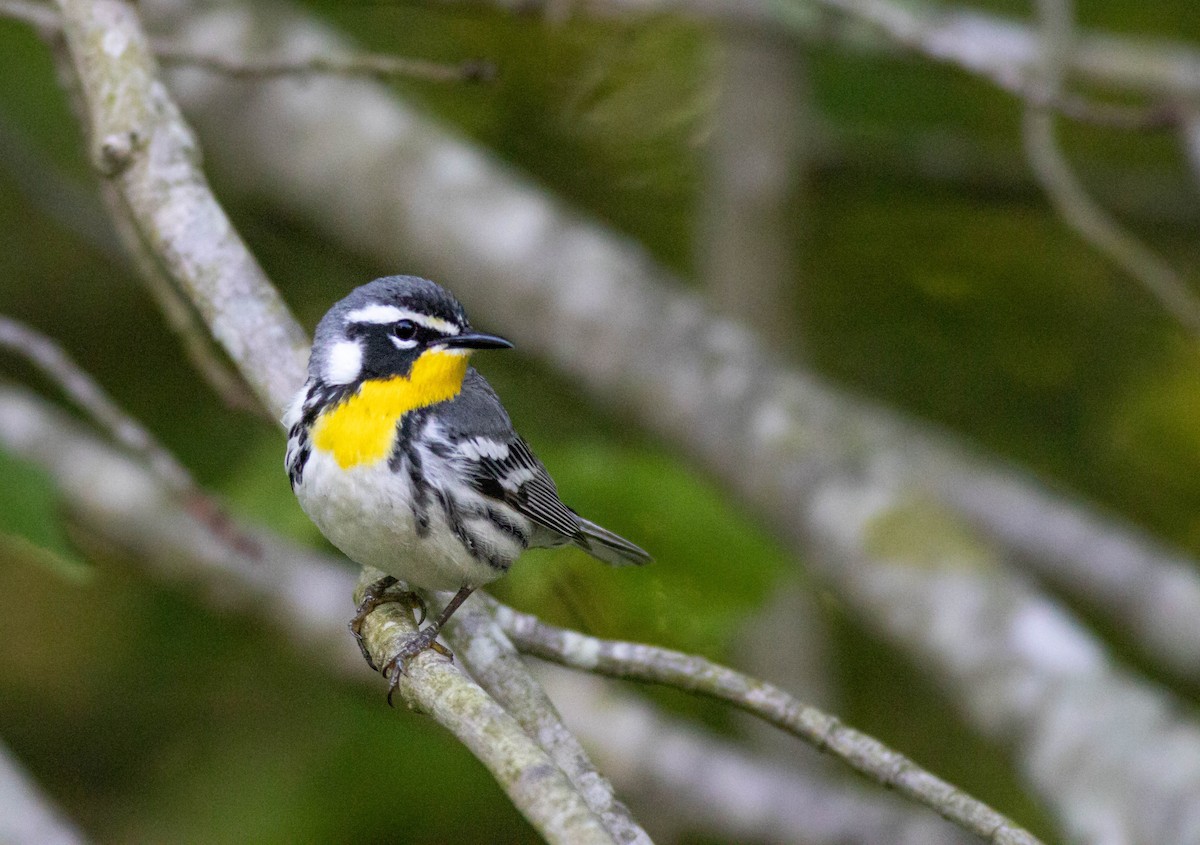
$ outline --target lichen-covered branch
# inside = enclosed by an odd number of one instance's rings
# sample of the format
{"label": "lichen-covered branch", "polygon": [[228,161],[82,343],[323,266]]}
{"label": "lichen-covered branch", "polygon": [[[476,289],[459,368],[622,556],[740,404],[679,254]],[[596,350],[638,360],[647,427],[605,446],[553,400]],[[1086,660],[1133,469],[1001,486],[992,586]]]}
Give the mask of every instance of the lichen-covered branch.
{"label": "lichen-covered branch", "polygon": [[916,765],[913,761],[812,706],[806,705],[774,686],[697,656],[649,645],[604,640],[546,624],[535,617],[489,601],[498,622],[521,651],[569,667],[618,678],[662,684],[722,700],[799,737],[817,749],[833,755],[863,775],[926,806],[988,842],[1007,845],[1037,845],[1039,840],[993,809]]}
{"label": "lichen-covered branch", "polygon": [[545,690],[530,673],[513,645],[478,599],[472,599],[455,613],[445,634],[446,638],[457,651],[457,657],[475,680],[518,722],[528,735],[535,738],[557,766],[569,779],[594,813],[598,815],[613,838],[623,845],[649,845],[650,840],[624,804],[617,798],[610,782],[598,771],[575,735],[566,727]]}
{"label": "lichen-covered branch", "polygon": [[[508,712],[479,686],[469,681],[457,666],[432,650],[425,650],[407,662],[396,687],[401,699],[411,708],[430,715],[454,733],[490,771],[507,794],[535,828],[551,843],[613,845],[617,842],[593,813],[569,779]],[[394,603],[383,605],[367,616],[362,628],[363,642],[377,665],[384,666],[418,630],[410,609]],[[361,575],[354,600],[360,602],[365,589],[384,574],[367,568]]]}

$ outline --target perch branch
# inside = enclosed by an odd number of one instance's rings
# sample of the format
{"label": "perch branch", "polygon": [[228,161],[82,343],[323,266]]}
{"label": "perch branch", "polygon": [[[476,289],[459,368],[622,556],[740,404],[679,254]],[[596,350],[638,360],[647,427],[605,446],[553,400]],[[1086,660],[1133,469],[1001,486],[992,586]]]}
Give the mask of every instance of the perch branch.
{"label": "perch branch", "polygon": [[[549,843],[612,845],[616,842],[589,808],[576,787],[522,728],[520,724],[480,687],[469,681],[457,666],[435,652],[427,649],[408,661],[398,679],[397,693],[410,708],[428,714],[453,732],[491,772],[513,802]],[[384,666],[418,630],[410,609],[394,603],[383,605],[367,616],[362,627],[363,641],[376,665]],[[364,569],[355,592],[355,601],[360,603],[366,588],[384,575],[376,570]]]}
{"label": "perch branch", "polygon": [[558,767],[569,779],[616,840],[623,845],[649,845],[650,840],[624,804],[617,798],[610,783],[596,768],[577,738],[566,726],[540,683],[531,675],[516,649],[489,612],[482,608],[479,600],[470,600],[452,616],[445,636],[469,673],[504,709],[514,717],[529,736],[534,737]]}

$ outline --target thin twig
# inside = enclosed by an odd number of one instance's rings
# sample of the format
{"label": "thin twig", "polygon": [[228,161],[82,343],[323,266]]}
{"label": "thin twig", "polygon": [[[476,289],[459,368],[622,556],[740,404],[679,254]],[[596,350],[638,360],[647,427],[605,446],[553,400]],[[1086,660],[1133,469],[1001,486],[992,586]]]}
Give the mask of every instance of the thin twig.
{"label": "thin twig", "polygon": [[799,701],[775,687],[698,656],[642,644],[604,640],[550,625],[528,614],[521,613],[484,597],[502,628],[521,651],[569,667],[618,678],[661,684],[722,700],[763,719],[813,745],[818,750],[827,751],[863,775],[926,806],[988,842],[1007,845],[1038,845],[1038,839],[993,809],[932,774],[874,738],[846,726],[836,718]]}
{"label": "thin twig", "polygon": [[[1091,198],[1074,173],[1056,138],[1053,112],[1032,105],[1025,112],[1023,123],[1024,145],[1033,171],[1060,215],[1075,232],[1132,276],[1177,322],[1194,335],[1200,336],[1200,299],[1172,267],[1125,229]],[[1041,84],[1052,100],[1061,90],[1072,50],[1073,30],[1070,0],[1039,0],[1038,11],[1044,34]]]}
{"label": "thin twig", "polygon": [[[953,64],[986,80],[1031,105],[1055,111],[1073,120],[1107,127],[1141,131],[1170,128],[1176,125],[1177,117],[1173,108],[1161,104],[1148,107],[1129,106],[1094,101],[1086,97],[1048,86],[1028,69],[1015,62],[997,64],[991,61],[989,50],[966,50],[939,27],[936,14],[929,10],[922,11],[887,0],[816,0],[821,6],[872,25],[885,34],[895,44],[937,62]],[[943,20],[953,20],[953,15],[945,14]]]}
{"label": "thin twig", "polygon": [[488,61],[472,60],[454,65],[388,55],[367,53],[346,55],[311,56],[306,58],[229,56],[198,52],[173,42],[157,39],[152,42],[153,50],[164,65],[193,67],[239,79],[291,77],[303,77],[317,75],[358,76],[387,80],[403,77],[440,82],[490,82],[496,78],[496,66]]}
{"label": "thin twig", "polygon": [[0,314],[0,346],[28,361],[55,383],[69,399],[129,452],[141,458],[175,495],[197,493],[198,487],[185,467],[141,424],[117,405],[91,376],[75,363],[61,347],[47,336],[20,322]]}

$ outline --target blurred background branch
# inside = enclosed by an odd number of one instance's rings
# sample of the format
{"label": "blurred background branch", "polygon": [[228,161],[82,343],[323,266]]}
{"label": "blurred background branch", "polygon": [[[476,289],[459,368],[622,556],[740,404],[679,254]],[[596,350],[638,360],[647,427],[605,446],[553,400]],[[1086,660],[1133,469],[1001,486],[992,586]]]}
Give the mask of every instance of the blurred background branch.
{"label": "blurred background branch", "polygon": [[[1141,284],[1184,329],[1200,338],[1200,299],[1171,267],[1112,219],[1087,193],[1075,175],[1055,136],[1053,112],[1042,104],[1032,103],[1026,109],[1023,123],[1025,148],[1034,172],[1064,219],[1074,230]],[[1043,34],[1042,85],[1050,101],[1060,96],[1066,81],[1065,74],[1074,50],[1074,17],[1071,0],[1039,0],[1037,7]]]}
{"label": "blurred background branch", "polygon": [[44,795],[5,746],[0,742],[0,840],[7,845],[84,845],[88,841],[48,798]]}

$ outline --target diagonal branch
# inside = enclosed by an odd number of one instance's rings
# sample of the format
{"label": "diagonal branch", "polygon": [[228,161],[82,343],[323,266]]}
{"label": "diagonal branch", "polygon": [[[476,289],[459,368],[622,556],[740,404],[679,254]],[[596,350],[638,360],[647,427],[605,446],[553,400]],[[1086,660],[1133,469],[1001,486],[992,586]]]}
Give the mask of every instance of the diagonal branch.
{"label": "diagonal branch", "polygon": [[627,807],[616,797],[612,785],[595,767],[577,737],[566,727],[542,685],[531,674],[512,643],[489,612],[477,600],[469,600],[451,619],[446,635],[463,666],[480,685],[515,718],[528,735],[535,738],[555,763],[574,785],[616,840],[624,845],[649,845],[650,839],[633,818]]}
{"label": "diagonal branch", "polygon": [[[616,845],[617,840],[611,836],[597,816],[593,815],[577,788],[509,713],[480,687],[468,680],[457,666],[432,650],[425,650],[407,662],[398,679],[398,692],[411,709],[428,714],[453,733],[489,770],[514,803],[549,842],[576,845]],[[362,627],[363,641],[375,664],[383,667],[419,629],[409,609],[393,603],[383,605],[367,616]],[[359,579],[354,601],[361,602],[366,588],[384,575],[376,570],[365,569]]]}
{"label": "diagonal branch", "polygon": [[279,418],[302,381],[308,340],[214,198],[198,165],[201,151],[165,87],[157,79],[157,67],[131,4],[64,0],[60,5],[65,33],[88,110],[91,161],[103,178],[116,190],[140,236],[153,251],[174,283],[194,302],[213,333],[271,413]]}

